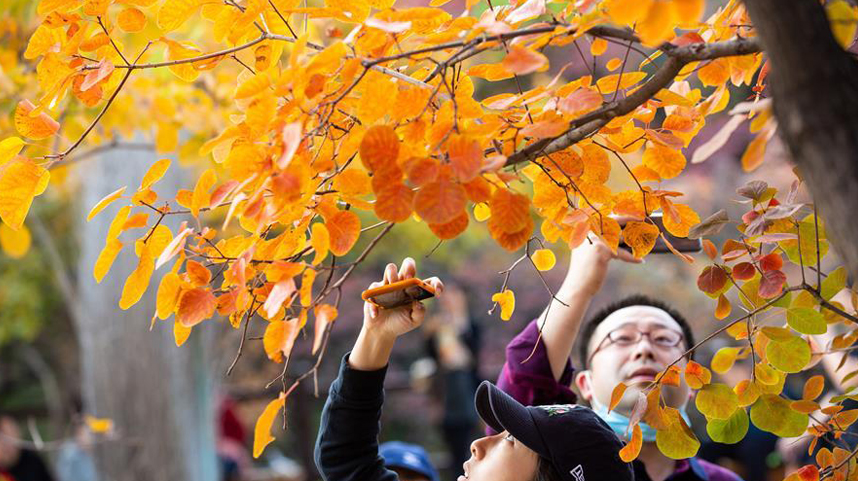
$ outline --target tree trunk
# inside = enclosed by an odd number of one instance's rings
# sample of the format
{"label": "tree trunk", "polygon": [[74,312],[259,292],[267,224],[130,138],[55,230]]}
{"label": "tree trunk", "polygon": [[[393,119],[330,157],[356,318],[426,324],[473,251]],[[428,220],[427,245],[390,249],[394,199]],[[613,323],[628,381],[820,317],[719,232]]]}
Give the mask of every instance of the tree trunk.
{"label": "tree trunk", "polygon": [[[121,203],[127,199],[121,199],[90,222],[81,224],[78,284],[82,314],[77,325],[80,340],[84,404],[87,412],[99,417],[112,418],[119,437],[118,441],[101,444],[97,450],[97,465],[103,480],[118,481],[183,480],[217,481],[214,382],[217,378],[211,369],[209,343],[213,333],[211,329],[195,329],[186,343],[179,349],[174,343],[172,321],[159,321],[150,332],[150,320],[155,308],[155,296],[160,278],[169,268],[163,267],[155,273],[146,292],[140,302],[126,311],[119,310],[118,303],[125,280],[139,262],[134,253],[134,241],[145,233],[140,228],[121,235],[121,240],[125,245],[102,284],[96,284],[92,276],[93,266],[104,243],[108,228]],[[127,194],[135,191],[148,167],[156,160],[151,153],[115,150],[90,161],[81,170],[82,208],[87,209],[107,194],[124,185],[128,185]],[[154,188],[162,197],[173,196],[180,185],[180,171],[175,161],[167,175]],[[177,230],[177,219],[164,219],[173,232]]]}
{"label": "tree trunk", "polygon": [[826,232],[854,280],[858,280],[858,224],[853,217],[858,210],[858,64],[852,56],[841,48],[832,35],[824,9],[818,0],[744,0],[770,62],[770,86],[780,134],[804,177],[822,217],[826,220]]}

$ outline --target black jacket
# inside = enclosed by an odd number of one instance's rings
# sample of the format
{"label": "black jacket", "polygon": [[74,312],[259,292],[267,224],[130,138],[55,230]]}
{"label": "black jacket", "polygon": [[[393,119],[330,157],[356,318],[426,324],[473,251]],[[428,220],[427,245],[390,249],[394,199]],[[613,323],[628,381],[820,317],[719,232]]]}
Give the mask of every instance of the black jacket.
{"label": "black jacket", "polygon": [[378,452],[378,439],[381,410],[384,398],[383,385],[387,367],[376,371],[360,371],[351,369],[348,365],[348,353],[342,360],[338,378],[332,383],[322,414],[320,427],[315,449],[315,461],[320,473],[325,481],[395,481],[399,479],[396,473],[385,468],[383,459]]}

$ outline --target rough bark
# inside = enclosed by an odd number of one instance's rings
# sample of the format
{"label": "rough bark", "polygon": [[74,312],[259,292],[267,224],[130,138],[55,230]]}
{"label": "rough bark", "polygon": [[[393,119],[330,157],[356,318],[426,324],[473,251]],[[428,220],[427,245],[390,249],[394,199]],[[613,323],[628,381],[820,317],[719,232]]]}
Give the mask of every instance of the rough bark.
{"label": "rough bark", "polygon": [[[126,311],[119,310],[118,303],[125,280],[138,263],[133,246],[134,240],[144,234],[141,228],[124,234],[120,239],[125,245],[103,282],[96,284],[91,273],[112,219],[121,204],[119,200],[89,223],[83,222],[80,229],[80,254],[78,268],[78,293],[82,307],[77,326],[80,339],[84,405],[88,413],[113,419],[119,440],[98,446],[97,463],[102,479],[121,481],[180,480],[216,481],[217,477],[215,446],[215,417],[214,382],[218,374],[212,372],[208,346],[212,329],[196,329],[182,348],[176,348],[173,338],[172,322],[159,321],[151,332],[149,328],[158,284],[167,267],[156,271],[146,293],[138,304]],[[124,184],[131,193],[137,188],[146,170],[156,159],[151,153],[115,150],[88,162],[81,172],[82,208],[87,209],[108,193]],[[175,161],[168,174],[154,188],[163,196],[173,196],[180,185]],[[167,225],[176,233],[176,219],[169,219]]]}
{"label": "rough bark", "polygon": [[819,207],[829,237],[854,280],[858,278],[858,224],[853,217],[858,208],[858,62],[837,44],[832,34],[823,8],[818,0],[744,0],[771,65],[770,85],[779,131],[794,161],[804,176],[814,200]]}

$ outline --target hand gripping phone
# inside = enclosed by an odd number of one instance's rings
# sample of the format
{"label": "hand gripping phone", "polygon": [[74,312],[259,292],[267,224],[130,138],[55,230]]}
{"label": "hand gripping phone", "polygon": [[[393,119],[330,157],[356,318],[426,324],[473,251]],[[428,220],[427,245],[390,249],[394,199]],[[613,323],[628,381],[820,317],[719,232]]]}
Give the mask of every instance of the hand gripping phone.
{"label": "hand gripping phone", "polygon": [[364,291],[361,296],[363,300],[367,301],[381,308],[390,309],[409,304],[412,302],[430,298],[435,296],[435,289],[427,283],[417,278],[411,278],[396,282]]}

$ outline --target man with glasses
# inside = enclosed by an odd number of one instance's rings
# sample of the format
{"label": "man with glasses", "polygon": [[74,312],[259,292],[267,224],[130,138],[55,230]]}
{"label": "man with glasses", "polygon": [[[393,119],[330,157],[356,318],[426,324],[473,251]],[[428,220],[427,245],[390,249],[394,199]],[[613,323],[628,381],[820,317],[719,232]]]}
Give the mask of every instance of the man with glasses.
{"label": "man with glasses", "polygon": [[[576,395],[570,388],[573,381],[584,399],[622,437],[627,432],[629,416],[640,393],[672,362],[683,355],[694,343],[691,329],[683,316],[663,302],[639,295],[626,298],[604,308],[583,324],[583,317],[592,299],[602,287],[609,263],[614,259],[629,263],[641,263],[623,248],[614,255],[604,241],[592,236],[589,241],[572,251],[569,269],[562,285],[542,315],[527,326],[507,347],[507,360],[496,384],[522,403],[533,405],[576,402]],[[666,481],[736,481],[741,479],[731,471],[697,458],[677,461],[666,457],[656,447],[654,429],[641,423],[644,441],[635,469],[636,480]],[[678,386],[663,386],[662,398],[667,405],[679,409],[686,421],[685,408],[693,394],[684,381]],[[614,410],[608,411],[612,391],[621,381],[628,386],[623,398]],[[582,363],[581,370],[574,371],[569,357],[577,340]],[[677,365],[683,370],[688,359],[683,357]]]}

